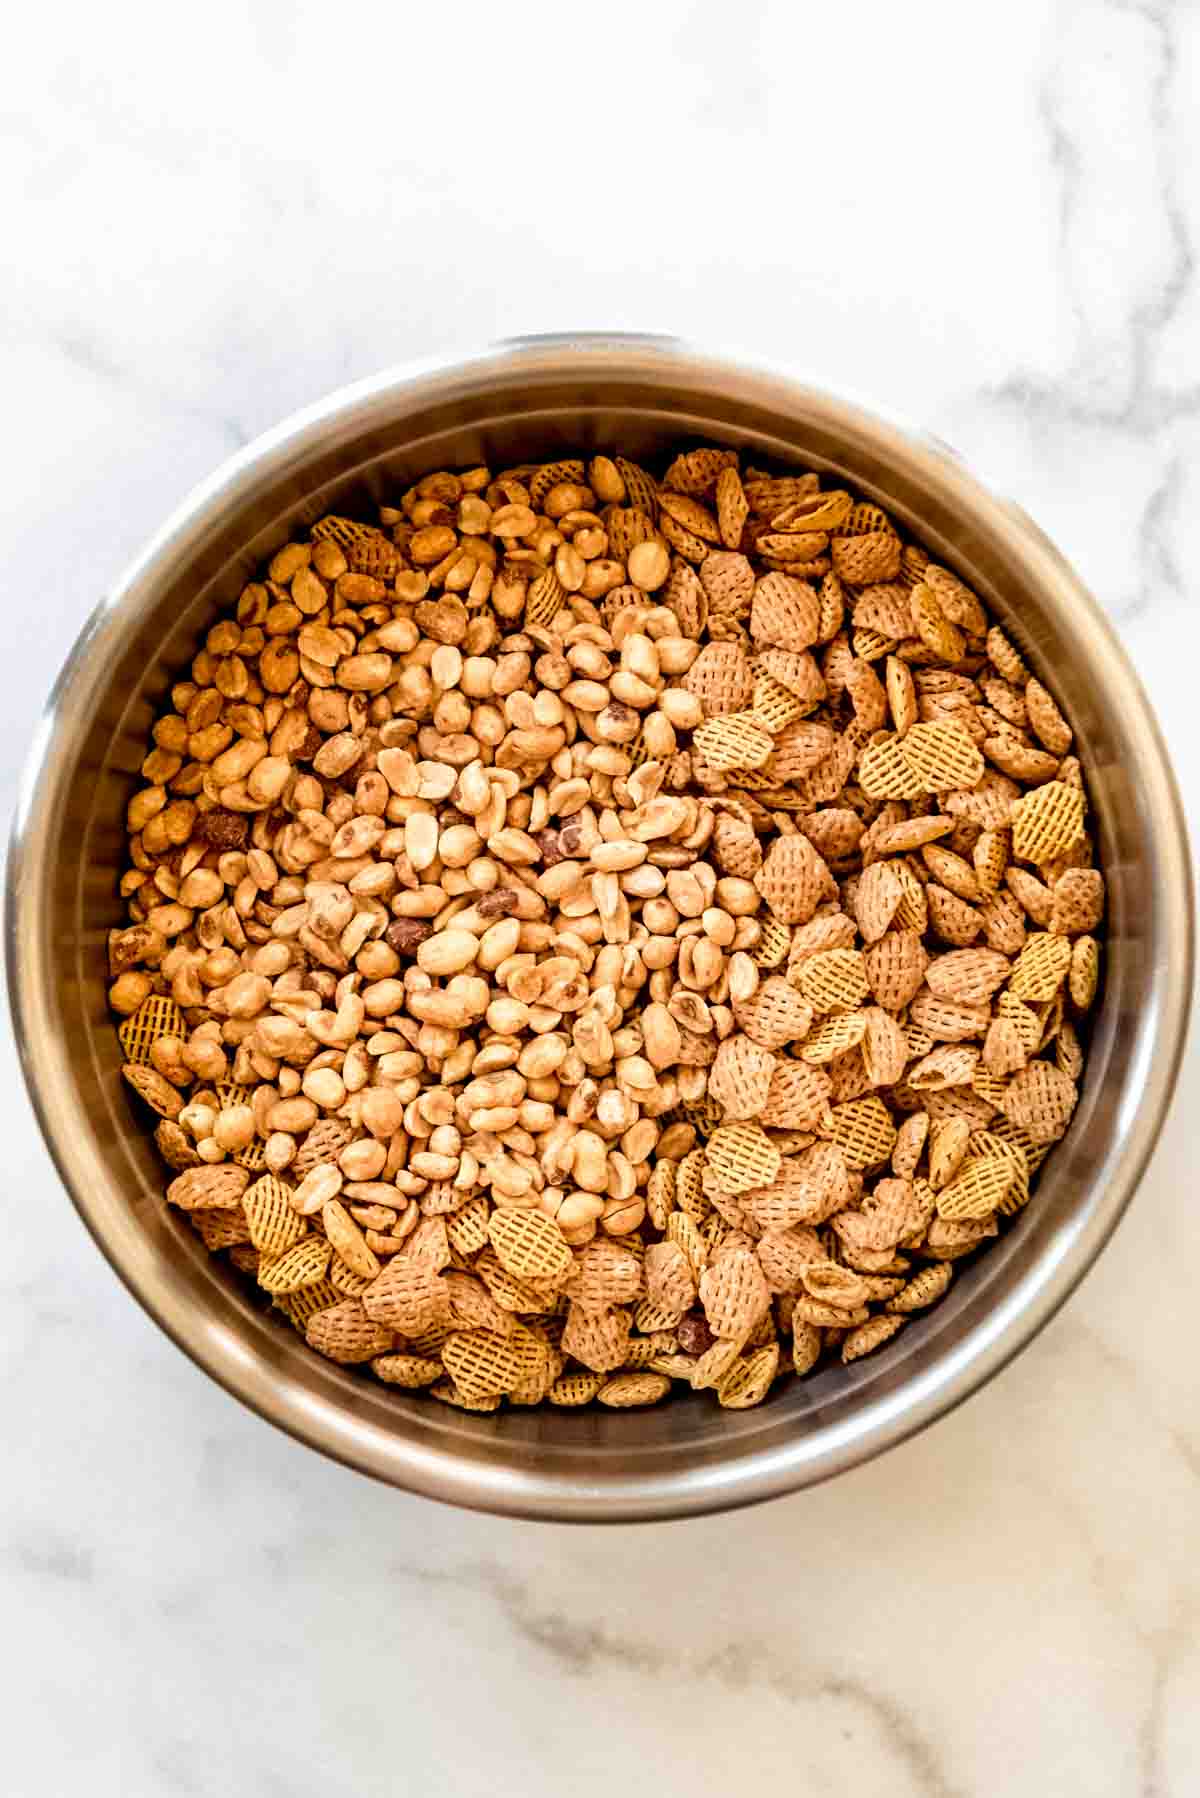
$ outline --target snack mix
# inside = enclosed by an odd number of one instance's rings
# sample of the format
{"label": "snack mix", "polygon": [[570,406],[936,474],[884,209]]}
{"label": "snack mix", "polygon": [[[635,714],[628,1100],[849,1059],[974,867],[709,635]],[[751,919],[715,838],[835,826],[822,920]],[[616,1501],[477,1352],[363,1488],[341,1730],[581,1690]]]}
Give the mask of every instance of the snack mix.
{"label": "snack mix", "polygon": [[208,634],[157,723],[128,812],[127,928],[110,933],[111,992],[130,1086],[155,1114],[171,1204],[323,1355],[463,1408],[653,1404],[679,1382],[736,1409],[760,1403],[780,1375],[871,1353],[944,1295],[955,1269],[1027,1203],[1039,1164],[1070,1123],[1083,1061],[1080,1024],[1096,993],[1104,896],[1072,734],[1054,700],[968,586],[902,535],[885,511],[808,473],[762,473],[726,449],[680,453],[659,478],[622,456],[427,475],[371,525],[331,514],[279,551]]}

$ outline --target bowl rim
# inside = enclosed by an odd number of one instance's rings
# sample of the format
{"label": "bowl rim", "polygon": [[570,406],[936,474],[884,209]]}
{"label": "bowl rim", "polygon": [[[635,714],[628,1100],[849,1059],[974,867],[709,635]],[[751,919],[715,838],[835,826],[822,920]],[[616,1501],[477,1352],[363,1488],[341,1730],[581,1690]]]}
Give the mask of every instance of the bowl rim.
{"label": "bowl rim", "polygon": [[[1172,1095],[1185,1045],[1194,969],[1192,875],[1182,803],[1157,719],[1111,624],[1064,556],[1020,507],[996,494],[936,438],[886,412],[756,358],[715,354],[674,337],[617,333],[566,333],[508,339],[492,346],[405,362],[343,387],[294,413],[238,451],[184,498],[87,619],[50,692],[23,773],[13,819],[6,875],[5,942],[9,1001],[23,1075],[47,1149],[80,1217],[123,1284],[192,1361],[259,1416],[333,1459],[411,1491],[498,1514],[562,1521],[630,1521],[698,1514],[754,1503],[836,1475],[912,1436],[971,1396],[1030,1342],[1075,1289],[1115,1230],[1150,1158]],[[131,1237],[118,1245],[101,1225],[93,1167],[71,1128],[72,1107],[60,1086],[62,1047],[51,1042],[31,922],[47,901],[46,857],[39,858],[64,782],[52,755],[63,714],[85,711],[107,651],[130,632],[140,612],[141,590],[209,530],[249,469],[264,483],[324,439],[332,426],[351,431],[390,405],[400,408],[548,357],[562,358],[564,371],[585,361],[592,375],[614,375],[623,356],[741,385],[778,404],[781,398],[819,409],[834,424],[866,426],[902,459],[924,465],[966,514],[989,507],[989,525],[1044,574],[1088,631],[1092,658],[1114,678],[1146,744],[1143,795],[1165,877],[1157,900],[1169,980],[1156,973],[1153,1055],[1145,1057],[1138,1109],[1122,1135],[1116,1169],[1083,1218],[1028,1268],[986,1318],[892,1392],[870,1399],[850,1423],[821,1424],[787,1443],[682,1475],[636,1474],[589,1486],[501,1461],[474,1461],[364,1425],[337,1405],[275,1385],[227,1332],[197,1328],[190,1303],[166,1305]]]}

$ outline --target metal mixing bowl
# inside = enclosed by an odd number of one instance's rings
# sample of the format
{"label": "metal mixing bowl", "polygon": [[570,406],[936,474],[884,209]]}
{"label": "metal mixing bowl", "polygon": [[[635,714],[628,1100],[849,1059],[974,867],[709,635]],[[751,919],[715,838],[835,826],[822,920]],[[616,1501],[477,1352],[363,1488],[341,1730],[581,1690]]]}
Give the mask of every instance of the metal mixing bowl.
{"label": "metal mixing bowl", "polygon": [[[460,1504],[526,1516],[585,1520],[665,1517],[732,1507],[810,1484],[867,1459],[948,1411],[1025,1346],[1077,1284],[1121,1217],[1150,1153],[1172,1091],[1185,1028],[1192,957],[1189,861],[1180,805],[1154,717],[1112,631],[1066,562],[1021,511],[989,493],[946,451],[842,400],[761,369],[718,361],[669,340],[589,337],[522,341],[464,359],[393,371],[343,391],[261,438],[188,499],[87,624],[52,693],[24,782],[9,864],[8,969],[17,1038],[43,1133],[82,1218],[126,1286],[188,1355],[259,1414],[316,1448],[391,1483]],[[1094,803],[1110,905],[1106,983],[1077,1116],[1044,1172],[1035,1202],[985,1255],[962,1271],[945,1302],[870,1360],[782,1385],[761,1409],[725,1413],[707,1397],[677,1398],[646,1414],[514,1410],[475,1416],[402,1394],[317,1358],[286,1326],[261,1313],[161,1198],[164,1179],[144,1115],[119,1078],[120,1053],[106,1002],[106,931],[122,919],[115,888],[124,848],[123,811],[155,712],[219,607],[232,600],[261,559],[322,512],[385,498],[431,469],[486,461],[494,466],[597,446],[652,458],[680,440],[717,440],[778,461],[822,468],[881,503],[980,591],[1058,695],[1074,728]]]}

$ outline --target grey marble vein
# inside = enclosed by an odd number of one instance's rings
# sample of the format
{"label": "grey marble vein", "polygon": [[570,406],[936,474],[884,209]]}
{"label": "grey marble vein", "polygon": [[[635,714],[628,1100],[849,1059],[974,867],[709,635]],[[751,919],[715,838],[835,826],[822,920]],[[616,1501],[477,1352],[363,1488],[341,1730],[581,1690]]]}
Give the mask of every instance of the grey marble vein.
{"label": "grey marble vein", "polygon": [[[1037,116],[1047,144],[1056,192],[1055,219],[1055,242],[1060,257],[1066,257],[1081,184],[1084,177],[1084,160],[1074,136],[1065,126],[1060,113],[1056,76],[1049,75],[1038,83],[1036,94]],[[1072,291],[1069,296],[1078,329],[1083,330],[1084,316],[1078,296]]]}
{"label": "grey marble vein", "polygon": [[68,363],[110,388],[142,397],[156,409],[169,415],[195,419],[217,428],[227,454],[242,447],[250,440],[251,434],[236,417],[179,398],[155,381],[146,378],[138,368],[115,357],[100,338],[77,325],[65,325],[47,336]]}
{"label": "grey marble vein", "polygon": [[986,390],[995,401],[1019,406],[1036,420],[1105,427],[1149,438],[1179,420],[1195,418],[1200,411],[1200,383],[1180,387],[1156,382],[1154,366],[1163,335],[1189,297],[1197,266],[1191,228],[1180,201],[1171,145],[1171,107],[1176,101],[1177,58],[1174,7],[1159,0],[1109,0],[1109,11],[1143,19],[1151,39],[1154,71],[1144,95],[1158,168],[1151,189],[1138,194],[1139,203],[1161,215],[1171,247],[1167,272],[1128,310],[1119,347],[1129,369],[1123,398],[1114,404],[1094,397],[1090,364],[1096,355],[1109,356],[1113,350],[1095,342],[1073,266],[1074,241],[1087,165],[1085,149],[1064,120],[1063,92],[1085,72],[1078,65],[1057,60],[1039,91],[1038,104],[1057,184],[1058,242],[1070,299],[1081,327],[1082,344],[1071,368],[1054,382],[1018,373]]}
{"label": "grey marble vein", "polygon": [[1161,474],[1146,500],[1137,521],[1137,542],[1144,571],[1137,595],[1124,611],[1127,618],[1145,612],[1156,592],[1165,591],[1178,600],[1187,592],[1186,578],[1175,543],[1175,533],[1184,491],[1185,463],[1181,453],[1169,453]]}
{"label": "grey marble vein", "polygon": [[670,1671],[690,1682],[708,1682],[731,1691],[766,1690],[795,1708],[814,1709],[829,1728],[828,1707],[841,1706],[876,1730],[890,1754],[925,1798],[967,1798],[966,1789],[950,1777],[937,1746],[893,1697],[861,1679],[842,1671],[800,1671],[768,1644],[751,1639],[733,1641],[709,1653],[680,1650],[612,1632],[604,1625],[540,1603],[528,1584],[494,1563],[481,1562],[448,1571],[434,1571],[406,1562],[393,1570],[423,1586],[459,1588],[488,1596],[514,1633],[545,1654],[559,1668],[579,1677],[603,1665],[656,1676]]}
{"label": "grey marble vein", "polygon": [[1171,1798],[1175,1790],[1165,1763],[1163,1738],[1170,1682],[1184,1653],[1195,1645],[1197,1615],[1195,1606],[1181,1602],[1175,1606],[1169,1623],[1148,1635],[1145,1646],[1151,1657],[1152,1673],[1148,1698],[1137,1733],[1140,1784],[1138,1798]]}
{"label": "grey marble vein", "polygon": [[1193,1435],[1182,1416],[1164,1417],[1154,1395],[1147,1393],[1137,1363],[1129,1356],[1119,1351],[1112,1338],[1090,1324],[1079,1314],[1072,1314],[1060,1321],[1054,1333],[1051,1344],[1070,1350],[1081,1349],[1092,1364],[1101,1367],[1109,1378],[1120,1382],[1130,1399],[1141,1405],[1143,1416],[1161,1435],[1191,1479],[1200,1481],[1200,1437]]}
{"label": "grey marble vein", "polygon": [[96,1578],[95,1554],[90,1547],[74,1541],[51,1527],[24,1526],[16,1529],[7,1541],[0,1540],[0,1558],[22,1575],[36,1581],[47,1580],[85,1586]]}
{"label": "grey marble vein", "polygon": [[[1200,425],[1200,383],[1165,380],[1160,367],[1163,342],[1194,297],[1197,262],[1193,230],[1180,193],[1185,176],[1174,149],[1174,111],[1188,103],[1180,84],[1178,34],[1180,11],[1168,0],[1110,0],[1090,11],[1098,30],[1123,17],[1137,22],[1144,31],[1150,70],[1139,96],[1151,143],[1151,165],[1140,173],[1136,202],[1148,225],[1160,229],[1166,246],[1166,266],[1140,280],[1114,338],[1101,329],[1089,305],[1095,266],[1078,255],[1081,240],[1091,246],[1091,228],[1082,215],[1084,197],[1096,180],[1086,132],[1109,129],[1102,116],[1082,130],[1070,116],[1067,99],[1086,109],[1084,84],[1093,66],[1064,50],[1055,58],[1038,91],[1038,109],[1055,181],[1058,252],[1064,293],[1073,315],[1078,343],[1068,367],[1052,376],[1018,369],[981,390],[983,405],[1016,412],[1061,454],[1077,456],[1093,435],[1142,444],[1156,459],[1156,475],[1131,522],[1137,540],[1137,573],[1111,609],[1122,624],[1143,615],[1158,592],[1182,599],[1186,586],[1175,535],[1184,474],[1180,429]],[[1127,250],[1131,268],[1138,268],[1142,221]]]}

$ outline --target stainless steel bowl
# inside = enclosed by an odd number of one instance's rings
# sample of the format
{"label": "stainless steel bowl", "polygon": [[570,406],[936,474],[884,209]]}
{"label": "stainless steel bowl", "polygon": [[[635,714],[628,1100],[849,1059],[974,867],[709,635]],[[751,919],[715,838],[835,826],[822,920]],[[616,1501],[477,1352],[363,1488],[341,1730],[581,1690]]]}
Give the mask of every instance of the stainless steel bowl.
{"label": "stainless steel bowl", "polygon": [[[1192,956],[1189,860],[1179,800],[1151,709],[1111,630],[1069,566],[1022,512],[988,492],[945,450],[832,395],[758,368],[716,360],[672,341],[614,336],[521,341],[463,359],[400,369],[345,390],[258,440],[189,498],[87,624],[52,693],[26,774],[9,863],[8,967],[15,1026],[30,1090],[52,1155],[83,1219],[124,1283],[186,1353],[257,1413],[322,1451],[391,1483],[459,1504],[525,1516],[579,1520],[651,1518],[719,1510],[787,1492],[855,1465],[918,1430],[976,1389],[1032,1338],[1079,1281],[1122,1215],[1152,1148],[1172,1091],[1186,1023]],[[460,1413],[394,1392],[322,1361],[251,1303],[161,1199],[163,1177],[147,1129],[118,1076],[119,1052],[105,1000],[105,931],[121,918],[114,890],[123,847],[122,812],[156,708],[219,606],[233,598],[260,559],[323,511],[393,494],[430,469],[611,445],[648,457],[681,440],[722,440],[764,457],[820,467],[881,502],[984,595],[1066,706],[1089,777],[1111,901],[1107,980],[1077,1116],[1018,1224],[957,1280],[947,1301],[871,1360],[783,1386],[760,1410],[722,1413],[706,1399],[678,1398],[652,1413]]]}

